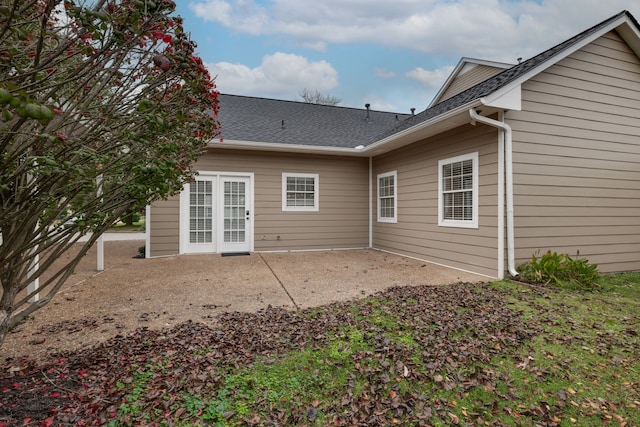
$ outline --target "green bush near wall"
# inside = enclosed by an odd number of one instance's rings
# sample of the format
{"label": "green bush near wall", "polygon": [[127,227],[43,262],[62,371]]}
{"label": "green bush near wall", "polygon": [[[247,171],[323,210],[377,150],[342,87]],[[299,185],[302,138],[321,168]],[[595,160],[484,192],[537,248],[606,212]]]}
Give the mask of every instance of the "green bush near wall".
{"label": "green bush near wall", "polygon": [[587,259],[573,258],[566,254],[559,254],[555,252],[548,251],[547,253],[539,257],[534,254],[528,262],[519,266],[520,280],[531,283],[540,283],[568,289],[591,291],[600,290],[599,280],[600,276],[596,264],[590,264]]}

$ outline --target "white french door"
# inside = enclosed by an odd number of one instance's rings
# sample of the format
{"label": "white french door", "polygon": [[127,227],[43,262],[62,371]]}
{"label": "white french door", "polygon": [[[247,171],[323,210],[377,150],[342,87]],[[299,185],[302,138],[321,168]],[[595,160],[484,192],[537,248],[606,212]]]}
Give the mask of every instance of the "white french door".
{"label": "white french door", "polygon": [[222,237],[221,241],[220,252],[250,252],[252,235],[250,224],[251,224],[251,205],[248,198],[250,186],[250,178],[246,177],[222,177],[220,181],[220,192],[222,195],[222,214],[221,223]]}
{"label": "white french door", "polygon": [[181,197],[181,253],[248,252],[252,250],[253,243],[252,210],[253,201],[252,196],[252,176],[211,173],[201,173],[194,181],[186,185]]}

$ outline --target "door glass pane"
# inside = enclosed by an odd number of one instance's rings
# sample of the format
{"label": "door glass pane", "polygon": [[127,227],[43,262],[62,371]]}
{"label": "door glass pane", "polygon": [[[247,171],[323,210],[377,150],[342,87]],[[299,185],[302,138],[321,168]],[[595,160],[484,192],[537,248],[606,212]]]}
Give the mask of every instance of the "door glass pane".
{"label": "door glass pane", "polygon": [[245,182],[224,182],[224,231],[223,235],[225,243],[241,242],[245,242],[245,235],[244,231],[245,225],[245,213],[246,209],[245,202]]}
{"label": "door glass pane", "polygon": [[212,204],[213,197],[212,190],[212,185],[211,181],[197,181],[190,184],[190,204],[189,239],[190,243],[212,243],[213,239]]}

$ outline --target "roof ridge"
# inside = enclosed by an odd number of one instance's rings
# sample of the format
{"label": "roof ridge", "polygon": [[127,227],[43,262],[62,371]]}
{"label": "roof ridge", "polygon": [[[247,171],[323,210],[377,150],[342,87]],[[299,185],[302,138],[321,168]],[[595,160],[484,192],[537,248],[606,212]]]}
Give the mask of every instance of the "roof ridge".
{"label": "roof ridge", "polygon": [[[274,102],[291,103],[306,105],[316,107],[324,107],[335,108],[348,109],[360,111],[367,111],[366,107],[362,108],[346,106],[338,105],[332,105],[313,103],[302,101],[281,99],[247,95],[229,94],[220,92],[219,95],[225,96],[229,96],[247,98]],[[391,114],[410,115],[410,112],[406,113],[395,111],[385,111],[373,109],[368,110],[372,112],[377,112],[385,114]]]}

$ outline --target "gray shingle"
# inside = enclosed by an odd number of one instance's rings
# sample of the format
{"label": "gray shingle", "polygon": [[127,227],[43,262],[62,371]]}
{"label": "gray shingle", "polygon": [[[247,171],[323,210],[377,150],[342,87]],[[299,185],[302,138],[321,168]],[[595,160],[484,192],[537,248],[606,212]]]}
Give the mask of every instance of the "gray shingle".
{"label": "gray shingle", "polygon": [[247,141],[352,148],[365,143],[377,135],[393,127],[411,115],[369,110],[369,117],[367,121],[367,109],[362,109],[330,106],[291,101],[232,95],[219,94],[220,103],[219,118],[221,125],[221,138],[228,140]]}

